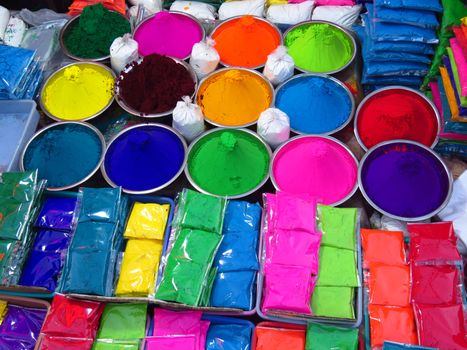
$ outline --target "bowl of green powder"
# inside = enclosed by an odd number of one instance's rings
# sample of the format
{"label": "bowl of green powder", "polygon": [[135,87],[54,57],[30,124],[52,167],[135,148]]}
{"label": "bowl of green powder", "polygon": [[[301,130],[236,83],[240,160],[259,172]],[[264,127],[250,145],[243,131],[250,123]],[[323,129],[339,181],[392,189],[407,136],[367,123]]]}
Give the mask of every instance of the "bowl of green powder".
{"label": "bowl of green powder", "polygon": [[61,30],[60,35],[60,44],[63,51],[70,58],[81,61],[95,61],[93,62],[108,60],[110,57],[110,47],[115,38],[120,37],[127,33],[131,33],[131,27],[129,21],[120,13],[108,10],[101,4],[94,5],[85,7],[81,14],[70,19]]}
{"label": "bowl of green powder", "polygon": [[354,62],[356,55],[356,43],[354,37],[345,29],[333,23],[324,21],[304,21],[288,29],[284,34],[284,45],[287,47],[289,55],[294,59],[295,67],[300,71],[307,73],[312,73],[335,74],[341,72],[350,66]]}

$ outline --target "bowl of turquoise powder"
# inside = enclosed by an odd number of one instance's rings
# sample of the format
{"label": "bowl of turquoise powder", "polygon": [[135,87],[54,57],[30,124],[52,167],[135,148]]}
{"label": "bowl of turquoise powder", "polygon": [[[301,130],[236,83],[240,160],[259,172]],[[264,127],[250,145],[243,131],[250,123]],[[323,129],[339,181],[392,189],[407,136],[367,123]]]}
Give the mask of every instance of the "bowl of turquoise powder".
{"label": "bowl of turquoise powder", "polygon": [[80,185],[93,176],[99,168],[104,158],[105,146],[105,141],[103,135],[93,126],[87,123],[79,122],[63,122],[51,125],[38,131],[31,139],[26,146],[21,156],[20,167],[22,171],[26,171],[38,169],[39,178],[47,180],[47,189],[53,191],[59,191],[69,189]]}

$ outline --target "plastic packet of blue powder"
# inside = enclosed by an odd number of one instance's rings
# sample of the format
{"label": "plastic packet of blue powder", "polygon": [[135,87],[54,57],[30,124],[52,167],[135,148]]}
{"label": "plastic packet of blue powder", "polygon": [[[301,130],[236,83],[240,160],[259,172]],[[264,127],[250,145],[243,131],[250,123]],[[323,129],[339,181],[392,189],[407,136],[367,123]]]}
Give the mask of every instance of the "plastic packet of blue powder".
{"label": "plastic packet of blue powder", "polygon": [[374,84],[390,85],[394,85],[415,86],[420,86],[423,80],[422,77],[410,76],[401,76],[379,77],[374,78],[363,75],[362,80],[362,84],[369,84],[376,85]]}
{"label": "plastic packet of blue powder", "polygon": [[79,221],[80,222],[90,221],[115,223],[118,221],[119,209],[121,197],[121,190],[118,186],[117,188],[81,188],[80,191],[82,194],[82,200]]}
{"label": "plastic packet of blue powder", "polygon": [[29,255],[26,263],[23,269],[20,281],[20,285],[46,288],[48,290],[52,292],[56,290],[58,277],[61,271],[62,265],[62,258],[61,253],[36,251],[32,250]]}
{"label": "plastic packet of blue powder", "polygon": [[376,62],[372,64],[364,64],[364,74],[367,76],[406,76],[410,75],[415,76],[423,76],[427,74],[429,67],[427,64],[414,62]]}
{"label": "plastic packet of blue powder", "polygon": [[114,224],[102,222],[82,222],[78,224],[69,249],[74,250],[80,249],[93,250],[110,250],[114,244],[114,240],[116,235],[116,227]]}
{"label": "plastic packet of blue powder", "polygon": [[254,291],[256,276],[256,271],[233,271],[231,272],[225,272],[217,273],[213,286],[210,299],[210,305],[214,307],[225,308],[233,308],[245,310],[249,310],[253,309]]}
{"label": "plastic packet of blue powder", "polygon": [[77,204],[78,202],[77,197],[47,197],[44,201],[40,212],[36,220],[35,226],[41,228],[48,228],[56,230],[71,231],[76,220],[77,208]]}
{"label": "plastic packet of blue powder", "polygon": [[257,271],[259,267],[259,264],[257,256],[257,252],[258,232],[250,231],[244,231],[242,232],[231,232],[223,235],[223,239],[214,260],[214,264],[218,269],[219,272],[234,271],[246,270]]}
{"label": "plastic packet of blue powder", "polygon": [[241,231],[250,230],[258,232],[260,224],[261,218],[261,206],[257,203],[252,204],[248,202],[242,201],[229,201],[226,210],[224,218],[224,225],[223,230],[224,234],[233,231]]}
{"label": "plastic packet of blue powder", "polygon": [[408,41],[400,41],[396,42],[384,41],[375,42],[368,48],[372,52],[380,53],[389,52],[401,52],[419,54],[430,55],[434,54],[434,50],[433,45],[423,43]]}
{"label": "plastic packet of blue powder", "polygon": [[207,334],[206,343],[206,350],[250,350],[251,340],[251,328],[245,325],[229,324],[215,324],[211,323]]}
{"label": "plastic packet of blue powder", "polygon": [[12,94],[18,87],[20,83],[25,76],[35,56],[35,51],[31,50],[4,45],[0,45],[0,90],[2,90]]}
{"label": "plastic packet of blue powder", "polygon": [[390,8],[379,6],[374,6],[374,18],[381,22],[394,23],[404,24],[421,27],[427,28],[431,28],[435,29],[439,26],[439,22],[434,12],[421,10],[417,10],[394,8]]}
{"label": "plastic packet of blue powder", "polygon": [[438,0],[374,0],[374,4],[378,6],[391,8],[402,9],[424,10],[427,11],[442,12],[443,8]]}

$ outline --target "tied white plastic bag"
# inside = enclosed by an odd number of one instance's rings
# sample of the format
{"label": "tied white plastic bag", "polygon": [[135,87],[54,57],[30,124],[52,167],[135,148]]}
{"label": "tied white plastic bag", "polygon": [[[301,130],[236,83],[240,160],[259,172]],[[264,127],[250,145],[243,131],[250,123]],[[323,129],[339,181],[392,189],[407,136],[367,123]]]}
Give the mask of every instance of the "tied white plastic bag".
{"label": "tied white plastic bag", "polygon": [[174,1],[170,7],[170,11],[174,11],[183,12],[191,15],[199,19],[208,20],[215,20],[215,16],[216,12],[215,8],[212,5],[200,2],[194,1],[195,2],[189,1]]}
{"label": "tied white plastic bag", "polygon": [[10,46],[19,47],[23,39],[27,29],[25,22],[21,19],[14,16],[9,18],[10,19],[4,35],[4,43]]}
{"label": "tied white plastic bag", "polygon": [[162,0],[130,0],[129,2],[133,5],[138,5],[140,4],[144,6],[146,10],[146,13],[151,14],[153,14],[162,11]]}
{"label": "tied white plastic bag", "polygon": [[292,57],[288,53],[286,47],[281,45],[276,48],[271,54],[269,54],[264,68],[263,73],[273,85],[277,85],[283,82],[293,76],[294,72],[294,62]]}
{"label": "tied white plastic bag", "polygon": [[257,123],[257,131],[260,136],[273,148],[275,148],[285,141],[289,139],[290,133],[290,123],[289,118],[286,113],[278,109],[274,108],[269,108],[261,113]]}
{"label": "tied white plastic bag", "polygon": [[199,79],[214,71],[217,67],[220,61],[220,57],[218,53],[214,47],[215,42],[212,38],[207,38],[207,39],[195,44],[192,49],[191,56],[189,62],[192,68],[193,68]]}
{"label": "tied white plastic bag", "polygon": [[222,3],[219,9],[219,19],[224,20],[232,17],[244,15],[250,15],[259,17],[263,17],[264,8],[265,4],[264,0],[242,0],[238,1],[231,1]]}
{"label": "tied white plastic bag", "polygon": [[334,23],[342,26],[348,28],[352,27],[352,26],[357,20],[361,11],[361,5],[357,5],[353,6],[319,6],[314,9],[312,16],[312,20],[322,20]]}
{"label": "tied white plastic bag", "polygon": [[110,48],[110,56],[111,64],[112,68],[117,74],[121,72],[127,64],[137,59],[138,59],[138,43],[132,39],[130,34],[126,34],[122,37],[119,37],[114,40]]}
{"label": "tied white plastic bag", "polygon": [[299,3],[294,3],[279,5],[271,5],[268,9],[266,14],[266,18],[274,23],[295,25],[300,22],[306,21],[311,19],[314,2],[312,1],[306,1]]}
{"label": "tied white plastic bag", "polygon": [[193,140],[205,130],[204,119],[202,112],[200,108],[197,104],[192,103],[191,98],[187,96],[183,96],[182,101],[177,102],[177,104],[173,112],[173,122],[172,126],[178,131],[190,142]]}

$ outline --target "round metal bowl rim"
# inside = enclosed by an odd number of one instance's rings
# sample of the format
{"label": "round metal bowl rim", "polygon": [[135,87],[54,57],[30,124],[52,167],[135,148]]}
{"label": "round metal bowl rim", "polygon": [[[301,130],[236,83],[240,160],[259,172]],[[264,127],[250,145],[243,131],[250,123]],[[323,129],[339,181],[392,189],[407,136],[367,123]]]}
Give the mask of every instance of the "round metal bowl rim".
{"label": "round metal bowl rim", "polygon": [[[346,152],[350,155],[355,162],[357,169],[357,173],[359,166],[359,161],[349,148],[341,141],[331,136],[326,135],[312,134],[308,134],[304,135],[298,135],[291,138],[279,146],[274,152],[271,162],[269,171],[271,180],[275,188],[279,191],[281,190],[277,183],[275,179],[273,166],[276,158],[281,150],[287,145],[293,141],[303,138],[323,138],[334,142],[343,147]],[[351,191],[342,199],[336,202],[328,204],[326,205],[333,206],[337,206],[345,202],[353,196],[357,190],[359,186],[358,177]]]}
{"label": "round metal bowl rim", "polygon": [[52,191],[61,191],[73,188],[83,183],[89,179],[98,171],[102,164],[104,159],[106,146],[105,139],[101,132],[97,128],[91,124],[79,121],[64,121],[62,122],[54,123],[43,128],[36,132],[28,141],[24,147],[20,157],[20,170],[25,172],[24,162],[24,158],[26,153],[29,146],[37,137],[45,132],[50,129],[55,127],[59,127],[65,124],[73,124],[80,125],[86,127],[94,132],[98,137],[101,142],[101,155],[99,160],[97,164],[93,170],[83,179],[71,185],[66,186],[57,188],[47,187],[47,190]]}
{"label": "round metal bowl rim", "polygon": [[[172,114],[175,107],[170,110],[166,112],[146,114],[137,111],[131,107],[126,104],[123,98],[119,96],[117,89],[123,70],[115,79],[114,89],[114,93],[115,99],[118,105],[127,112],[133,115],[140,117],[150,119],[163,117]],[[196,74],[190,65],[184,61],[174,57],[165,56],[184,66],[193,79],[195,86],[193,94],[190,96],[192,100],[195,98],[197,90],[198,84],[198,79]],[[135,61],[130,63],[137,62],[139,64],[143,61],[145,56],[141,56]],[[131,71],[134,67],[128,67],[128,72]]]}
{"label": "round metal bowl rim", "polygon": [[[202,34],[202,36],[201,40],[204,40],[206,37],[206,32],[200,21],[195,17],[187,13],[178,11],[174,11],[162,10],[164,11],[159,11],[161,12],[172,13],[185,16],[190,18],[196,22],[201,30]],[[133,31],[133,35],[136,34],[137,30],[146,22],[155,17],[159,12],[158,12],[145,18],[140,22],[137,24]],[[178,60],[180,60],[185,61],[191,57],[191,52],[190,54],[183,58]]]}
{"label": "round metal bowl rim", "polygon": [[[188,168],[188,159],[185,168],[185,174],[190,184],[197,190],[205,194],[230,199],[236,199],[245,197],[253,193],[263,186],[268,180],[270,176],[268,171],[265,176],[263,180],[256,186],[252,189],[242,194],[232,195],[231,196],[225,195],[221,195],[215,194],[205,190],[196,183],[192,177]],[[218,127],[204,132],[194,139],[191,143],[189,147],[187,153],[188,157],[194,146],[194,145],[206,136],[212,133],[226,131],[230,129],[222,128]],[[272,159],[272,152],[270,147],[258,134],[253,131],[249,129],[241,128],[237,128],[233,130],[245,132],[250,134],[259,140],[264,146],[269,156],[269,161],[271,165]]]}
{"label": "round metal bowl rim", "polygon": [[[275,90],[272,84],[263,74],[259,72],[249,68],[237,67],[226,67],[214,71],[203,78],[199,82],[196,90],[194,95],[195,103],[196,103],[199,91],[202,85],[207,81],[216,75],[223,72],[230,70],[240,70],[255,74],[265,82],[266,82],[270,90],[272,97],[268,108],[270,108],[274,105],[275,95]],[[259,117],[254,121],[250,123],[239,125],[229,126],[225,125],[212,121],[203,113],[205,121],[214,126],[223,128],[232,129],[245,128],[256,124]]]}
{"label": "round metal bowl rim", "polygon": [[[184,170],[187,160],[188,155],[186,142],[183,136],[176,130],[166,125],[157,123],[141,123],[129,127],[122,130],[113,136],[108,143],[104,153],[104,157],[102,162],[100,168],[102,175],[108,184],[112,187],[121,187],[123,192],[130,194],[149,194],[160,190],[168,186],[176,180]],[[105,158],[109,149],[116,139],[125,133],[133,129],[144,127],[149,127],[154,127],[163,128],[171,132],[176,135],[181,142],[184,150],[184,158],[179,170],[177,172],[169,181],[160,186],[153,189],[144,190],[140,191],[128,190],[121,186],[119,186],[112,181],[108,175],[105,166]]]}
{"label": "round metal bowl rim", "polygon": [[[307,20],[298,23],[292,26],[285,31],[283,37],[285,42],[288,33],[294,29],[306,24],[327,24],[337,28],[344,32],[350,39],[352,43],[353,49],[352,57],[350,59],[345,65],[338,69],[330,71],[320,72],[315,72],[318,73],[332,75],[343,71],[351,65],[355,60],[357,53],[357,44],[355,39],[349,30],[335,23],[323,20]],[[296,69],[304,73],[316,73],[299,67],[294,62]]]}
{"label": "round metal bowl rim", "polygon": [[[374,146],[364,155],[360,162],[358,170],[358,185],[363,196],[374,209],[394,219],[411,222],[426,220],[434,216],[446,206],[451,196],[453,188],[453,180],[452,175],[448,168],[440,156],[430,148],[418,142],[409,140],[397,139],[395,140],[385,141]],[[365,191],[361,175],[365,162],[370,155],[381,147],[384,146],[394,144],[400,144],[403,143],[417,146],[428,152],[440,162],[446,173],[448,181],[448,190],[446,194],[446,197],[443,202],[438,208],[431,212],[422,216],[410,218],[398,216],[390,213],[382,209],[371,200]]]}
{"label": "round metal bowl rim", "polygon": [[[66,46],[64,41],[65,37],[65,33],[74,22],[80,18],[81,14],[78,14],[69,19],[62,28],[59,35],[59,40],[60,46],[66,56],[70,58],[78,61],[87,62],[100,62],[105,61],[110,59],[110,53],[105,56],[97,58],[82,58],[74,55],[70,53]],[[129,24],[129,21],[127,17],[116,11],[108,10],[108,11],[116,13],[126,20]]]}
{"label": "round metal bowl rim", "polygon": [[[213,37],[215,32],[224,24],[237,19],[247,16],[249,16],[266,23],[272,26],[274,30],[275,30],[279,37],[280,42],[278,46],[283,45],[283,37],[282,33],[278,27],[272,22],[268,20],[265,18],[260,17],[251,15],[238,15],[240,16],[236,16],[225,19],[218,23],[212,31],[209,37]],[[237,67],[239,66],[231,65],[226,63],[220,59],[220,64],[227,68],[232,68]],[[254,70],[262,68],[265,66],[266,62],[265,63],[257,66],[251,67],[243,67],[245,68]]]}
{"label": "round metal bowl rim", "polygon": [[40,92],[39,99],[39,104],[43,112],[50,118],[56,121],[61,122],[74,122],[72,121],[80,122],[84,122],[92,119],[97,117],[106,111],[111,105],[114,101],[115,97],[113,92],[111,98],[105,107],[96,113],[88,117],[81,119],[77,120],[73,120],[61,119],[53,115],[45,106],[43,99],[43,95],[46,87],[50,80],[59,72],[68,68],[72,66],[79,65],[94,65],[103,68],[108,72],[109,72],[114,80],[115,81],[116,76],[114,72],[107,66],[99,62],[82,61],[71,63],[66,65],[53,72],[46,80],[43,84]]}
{"label": "round metal bowl rim", "polygon": [[296,75],[280,84],[276,87],[273,104],[276,108],[276,103],[275,105],[277,95],[280,89],[288,83],[298,78],[311,77],[320,77],[331,80],[337,84],[344,89],[348,96],[351,102],[351,109],[349,115],[343,124],[334,129],[324,133],[316,134],[310,134],[291,128],[290,130],[297,134],[304,135],[321,135],[326,136],[334,134],[345,128],[349,124],[353,117],[356,109],[356,105],[354,97],[348,87],[342,82],[336,78],[325,74],[319,73],[302,73]]}
{"label": "round metal bowl rim", "polygon": [[441,120],[439,112],[433,102],[420,92],[414,89],[403,86],[397,85],[393,85],[376,90],[365,96],[358,106],[355,113],[354,124],[354,134],[358,142],[362,149],[366,152],[369,150],[366,146],[361,139],[358,129],[357,125],[359,117],[359,114],[364,105],[364,104],[368,102],[370,98],[383,91],[400,89],[412,92],[423,98],[427,102],[428,102],[434,113],[436,118],[437,124],[437,129],[436,136],[430,148],[434,148],[437,143],[439,139],[439,135],[441,128]]}

